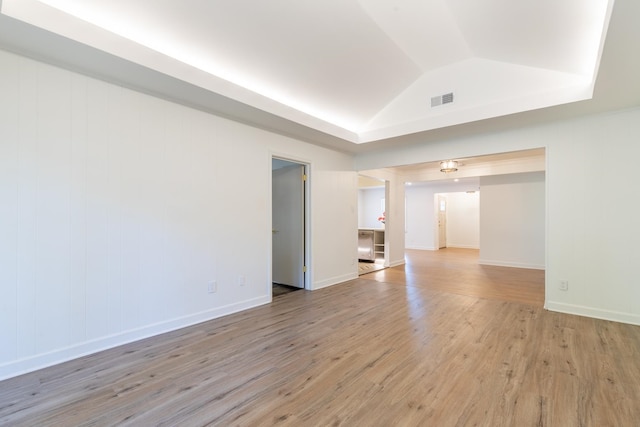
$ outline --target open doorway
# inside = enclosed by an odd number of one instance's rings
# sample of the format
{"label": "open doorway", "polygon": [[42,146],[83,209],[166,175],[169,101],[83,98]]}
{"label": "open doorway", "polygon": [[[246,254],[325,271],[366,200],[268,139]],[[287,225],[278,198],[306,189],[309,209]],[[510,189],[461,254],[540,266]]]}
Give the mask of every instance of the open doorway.
{"label": "open doorway", "polygon": [[388,267],[387,258],[387,249],[385,231],[388,195],[388,181],[359,174],[358,183],[358,274],[362,275]]}
{"label": "open doorway", "polygon": [[470,191],[458,192],[434,193],[434,200],[435,217],[434,230],[435,242],[434,246],[438,249],[451,248],[480,249],[479,237],[480,227],[479,191],[469,190]]}
{"label": "open doorway", "polygon": [[272,263],[271,267],[272,287],[272,297],[278,296],[294,291],[308,288],[307,255],[307,234],[307,203],[308,183],[307,165],[287,159],[272,157]]}

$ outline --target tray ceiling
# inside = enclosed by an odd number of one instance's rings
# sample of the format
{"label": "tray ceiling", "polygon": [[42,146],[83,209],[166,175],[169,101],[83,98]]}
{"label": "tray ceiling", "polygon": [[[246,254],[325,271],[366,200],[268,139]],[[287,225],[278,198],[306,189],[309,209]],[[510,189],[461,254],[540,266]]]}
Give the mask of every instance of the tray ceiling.
{"label": "tray ceiling", "polygon": [[[613,0],[540,0],[515,2],[511,0],[431,0],[427,1],[349,0],[306,1],[186,0],[182,2],[150,0],[125,1],[100,0],[2,0],[2,14],[68,38],[155,71],[311,129],[356,144],[364,143],[588,99],[592,97],[613,4]],[[450,92],[454,102],[433,106],[431,100]]]}

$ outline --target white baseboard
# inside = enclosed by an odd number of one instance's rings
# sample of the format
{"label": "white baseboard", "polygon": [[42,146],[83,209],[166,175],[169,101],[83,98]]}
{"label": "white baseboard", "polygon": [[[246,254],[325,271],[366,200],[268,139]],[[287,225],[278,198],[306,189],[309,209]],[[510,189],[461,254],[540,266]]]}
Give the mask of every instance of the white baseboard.
{"label": "white baseboard", "polygon": [[545,270],[545,266],[543,265],[523,263],[506,261],[487,260],[483,259],[478,259],[478,263],[482,265],[498,266],[519,268],[530,269]]}
{"label": "white baseboard", "polygon": [[589,307],[563,303],[546,301],[545,304],[545,309],[556,312],[582,316],[611,321],[635,325],[640,325],[640,315],[636,314],[620,312]]}
{"label": "white baseboard", "polygon": [[0,365],[0,380],[6,379],[51,366],[122,345],[207,321],[258,306],[269,303],[270,295],[256,298],[229,305],[150,325],[116,334],[103,337],[75,345],[58,349],[45,353],[14,361]]}
{"label": "white baseboard", "polygon": [[437,250],[439,249],[432,246],[431,247],[423,246],[416,246],[412,245],[410,246],[405,246],[405,249],[418,250],[427,250],[432,251]]}
{"label": "white baseboard", "polygon": [[[406,245],[404,249],[419,250],[423,250],[436,251],[440,249],[433,246]],[[447,244],[448,249],[449,248],[474,249],[479,250],[479,247],[471,245],[457,245]]]}
{"label": "white baseboard", "polygon": [[391,261],[389,263],[389,267],[394,267],[398,266],[403,265],[405,264],[405,260],[403,257],[402,259]]}
{"label": "white baseboard", "polygon": [[345,275],[335,276],[331,278],[319,281],[313,283],[313,287],[312,290],[316,290],[331,286],[351,280],[358,279],[358,271],[346,274]]}

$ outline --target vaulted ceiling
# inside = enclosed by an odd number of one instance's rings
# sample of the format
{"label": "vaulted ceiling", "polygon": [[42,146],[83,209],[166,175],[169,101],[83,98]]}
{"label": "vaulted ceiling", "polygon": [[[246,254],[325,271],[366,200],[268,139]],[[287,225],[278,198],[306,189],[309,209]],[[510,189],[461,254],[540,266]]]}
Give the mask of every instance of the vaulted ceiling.
{"label": "vaulted ceiling", "polygon": [[[101,0],[1,0],[0,43],[10,49],[112,79],[143,90],[287,134],[353,151],[351,146],[424,134],[429,131],[592,99],[603,68],[602,57],[611,62],[610,68],[631,63],[635,70],[640,70],[637,58],[629,60],[618,55],[636,55],[637,45],[620,46],[639,41],[637,0],[595,0],[353,0],[297,1],[197,0],[171,1],[149,0],[123,1]],[[607,108],[638,103],[640,93],[634,80],[631,100],[609,101]],[[615,76],[605,76],[605,88]]]}

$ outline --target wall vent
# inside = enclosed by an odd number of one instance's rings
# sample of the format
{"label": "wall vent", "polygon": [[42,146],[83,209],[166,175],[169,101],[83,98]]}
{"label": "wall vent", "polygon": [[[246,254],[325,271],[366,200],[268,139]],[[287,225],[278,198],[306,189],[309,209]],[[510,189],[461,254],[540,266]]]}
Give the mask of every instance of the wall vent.
{"label": "wall vent", "polygon": [[434,97],[431,98],[431,107],[434,107],[439,106],[444,104],[453,103],[454,97],[454,96],[453,92]]}

